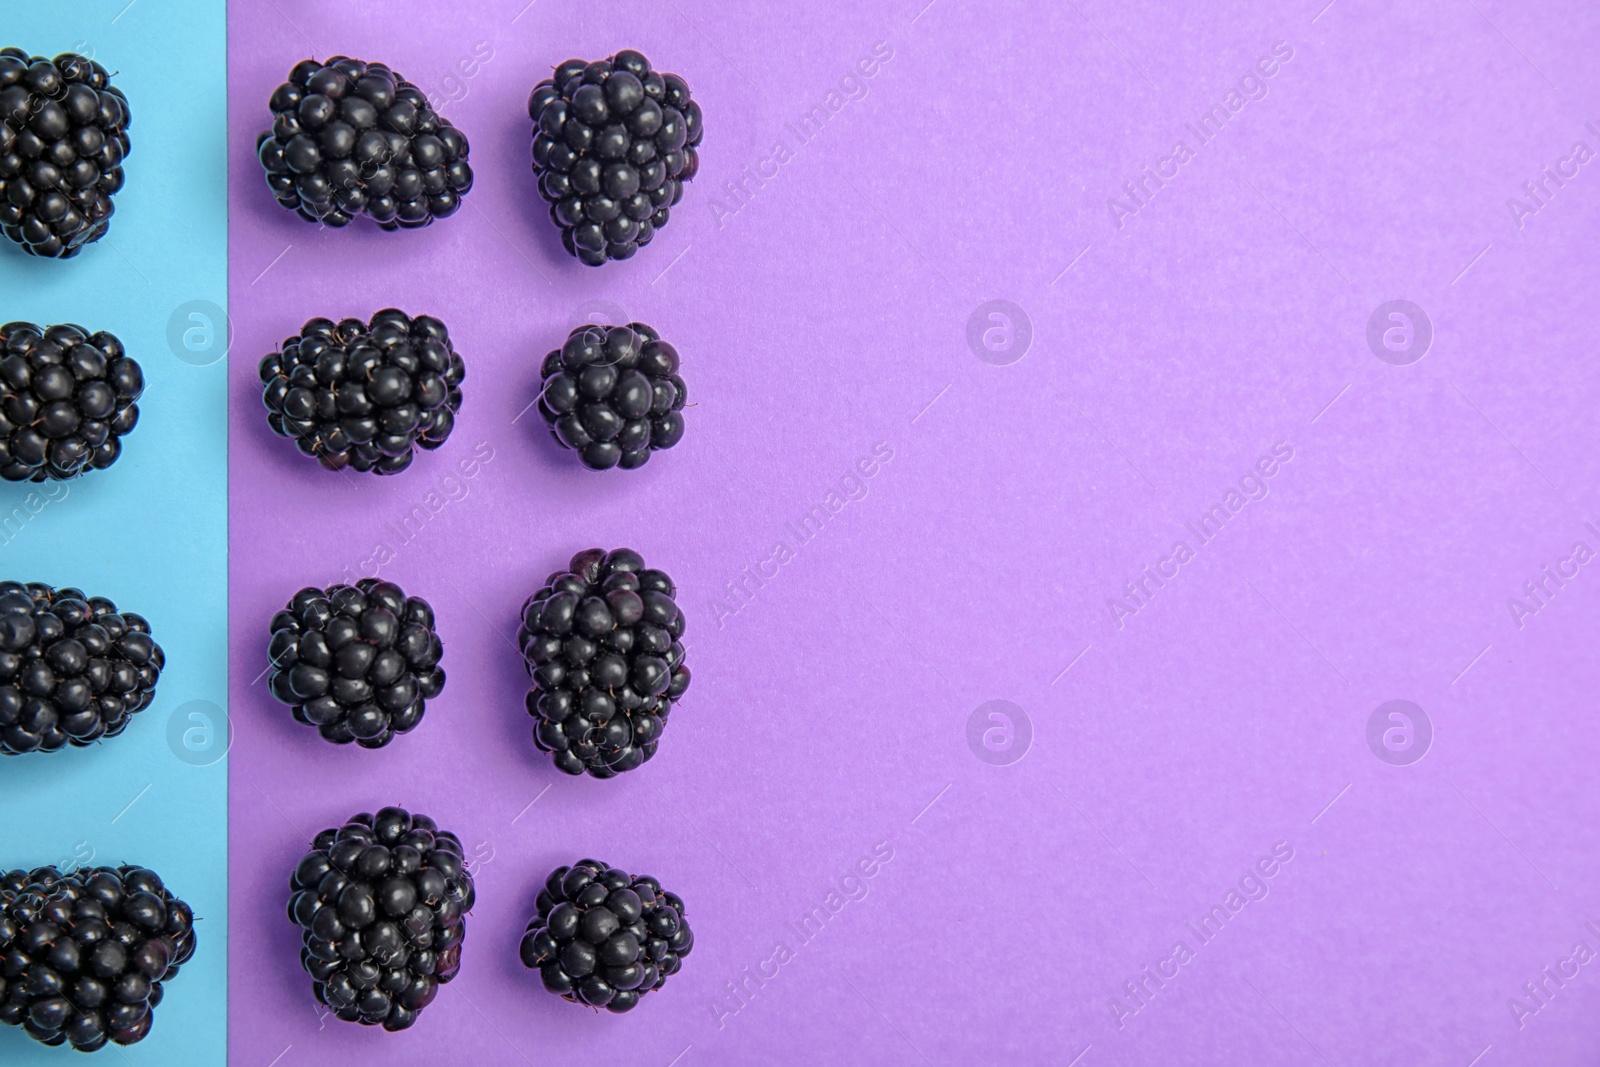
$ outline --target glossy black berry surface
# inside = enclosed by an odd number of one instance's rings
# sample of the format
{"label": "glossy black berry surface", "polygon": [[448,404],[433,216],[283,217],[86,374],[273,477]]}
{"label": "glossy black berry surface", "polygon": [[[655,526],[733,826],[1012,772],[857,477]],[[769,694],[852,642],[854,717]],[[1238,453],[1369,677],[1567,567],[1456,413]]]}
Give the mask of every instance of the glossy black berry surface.
{"label": "glossy black berry surface", "polygon": [[686,617],[675,601],[676,587],[663,571],[646,568],[640,554],[630,549],[593,549],[575,554],[567,570],[555,573],[523,606],[519,643],[532,683],[525,707],[537,721],[533,739],[563,773],[608,778],[636,768],[655,754],[673,704],[682,697],[691,680],[681,639]]}
{"label": "glossy black berry surface", "polygon": [[164,987],[194,955],[196,944],[193,911],[174,896],[153,871],[134,866],[82,868],[65,874],[52,866],[0,875],[0,1023],[21,1027],[33,1038],[51,1047],[67,1044],[84,1053],[99,1050],[109,1042],[126,1046],[142,1041],[152,1029],[155,1008],[163,1001]]}
{"label": "glossy black berry surface", "polygon": [[281,205],[307,220],[341,228],[365,214],[386,230],[422,227],[456,212],[473,183],[467,137],[434,110],[423,91],[384,65],[338,56],[323,63],[310,59],[299,62],[270,98],[273,126],[258,137],[257,151],[270,189]]}
{"label": "glossy black berry surface", "polygon": [[537,84],[529,99],[529,111],[534,127],[532,151],[534,172],[567,251],[589,266],[630,258],[667,224],[671,208],[682,198],[683,186],[697,173],[702,130],[701,110],[682,77],[653,70],[648,60],[637,51],[625,50],[604,61],[569,60],[556,68],[552,77]]}
{"label": "glossy black berry surface", "polygon": [[646,324],[632,323],[625,326],[581,326],[572,331],[561,348],[549,353],[542,365],[542,386],[539,407],[556,441],[565,448],[576,450],[583,465],[595,470],[641,467],[654,451],[671,448],[682,439],[687,394],[677,351]]}
{"label": "glossy black berry surface", "polygon": [[289,918],[302,930],[302,966],[312,979],[314,996],[339,1019],[394,1031],[410,1028],[443,985],[458,974],[467,914],[475,902],[474,884],[456,835],[439,829],[431,818],[388,806],[374,814],[359,813],[341,827],[317,834],[312,849],[298,863],[290,880]]}
{"label": "glossy black berry surface", "polygon": [[119,611],[111,600],[88,596],[76,588],[57,589],[41,583],[0,582],[0,755],[58,751],[68,746],[85,746],[122,733],[135,715],[151,704],[165,657],[143,616]]}
{"label": "glossy black berry surface", "polygon": [[294,720],[316,728],[325,740],[341,744],[353,742],[368,748],[379,748],[421,723],[427,702],[444,688],[445,674],[439,665],[443,647],[434,627],[434,612],[424,599],[408,596],[394,584],[366,577],[354,585],[301,589],[272,620],[269,653],[271,665],[269,689],[278,700],[291,707]]}
{"label": "glossy black berry surface", "polygon": [[49,60],[15,48],[0,49],[0,232],[31,254],[51,258],[71,258],[107,233],[114,209],[112,197],[124,186],[123,161],[130,151],[128,101],[102,65],[74,52]]}
{"label": "glossy black berry surface", "polygon": [[0,478],[10,481],[64,480],[113,465],[121,454],[121,438],[136,427],[144,381],[140,365],[127,354],[118,338],[106,332],[92,333],[77,325],[38,326],[31,323],[14,322],[0,325]]}
{"label": "glossy black berry surface", "polygon": [[368,322],[314,318],[258,366],[269,425],[276,434],[294,439],[299,450],[331,470],[352,469],[384,475],[397,473],[409,467],[416,451],[437,449],[448,438],[461,405],[465,368],[461,356],[452,348],[446,325],[431,316],[410,317],[397,309],[385,309]]}
{"label": "glossy black berry surface", "polygon": [[650,876],[635,877],[594,859],[584,859],[572,866],[560,866],[549,875],[536,903],[537,915],[530,921],[519,948],[523,965],[540,972],[545,989],[566,999],[621,1014],[632,1010],[646,994],[661,989],[692,949],[694,938],[686,919],[683,901]]}

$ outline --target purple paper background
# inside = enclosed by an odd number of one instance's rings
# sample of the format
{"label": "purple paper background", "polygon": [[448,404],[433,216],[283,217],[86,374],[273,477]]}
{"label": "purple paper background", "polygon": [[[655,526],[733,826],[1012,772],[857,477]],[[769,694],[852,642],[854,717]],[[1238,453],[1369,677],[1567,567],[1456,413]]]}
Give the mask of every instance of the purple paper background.
{"label": "purple paper background", "polygon": [[[230,1047],[238,1063],[628,1063],[1565,1064],[1592,1062],[1600,1032],[1600,962],[1590,961],[1520,1026],[1507,1001],[1582,943],[1600,951],[1600,841],[1594,798],[1597,593],[1593,562],[1519,627],[1506,602],[1581,542],[1600,551],[1594,331],[1600,163],[1590,162],[1519,228],[1506,201],[1600,127],[1600,12],[1580,2],[980,3],[956,0],[765,6],[704,2],[422,4],[252,0],[231,11],[232,663]],[[427,811],[461,835],[480,870],[462,973],[408,1035],[388,1036],[318,1019],[283,908],[287,875],[312,832],[389,801]],[[609,783],[561,777],[532,748],[513,636],[520,601],[577,548],[635,546],[681,584],[695,681],[651,765]],[[478,184],[460,215],[419,233],[319,232],[274,206],[250,154],[271,89],[300,57],[340,52],[386,61],[436,94],[471,139]],[[636,260],[589,271],[562,254],[528,170],[527,92],[556,62],[628,47],[687,77],[708,118],[702,168],[669,226]],[[390,304],[443,317],[468,361],[465,410],[449,445],[385,481],[322,473],[264,427],[253,364],[311,315],[365,315]],[[299,586],[357,572],[380,540],[399,548],[381,573],[437,607],[450,682],[418,732],[377,753],[326,746],[269,700],[261,675],[267,618]],[[698,945],[682,973],[627,1018],[601,1017],[543,994],[514,951],[543,874],[586,853],[660,878],[686,898]],[[683,351],[694,406],[685,442],[636,473],[587,474],[553,448],[533,411],[538,361],[598,300],[655,325]],[[730,616],[713,604],[881,441],[894,458]],[[1368,716],[1389,699],[1414,700],[1434,723],[1433,749],[1413,766],[1387,766],[1367,747]],[[1437,334],[1421,362],[1391,367],[1367,347],[1368,316],[1395,297],[1422,305]],[[1009,367],[978,360],[965,340],[969,315],[990,298],[1014,300],[1031,320],[1032,347]],[[991,699],[1012,700],[1031,720],[1032,750],[1008,767],[981,762],[967,743],[968,716]],[[1186,930],[1280,840],[1294,855],[1213,942]],[[1280,441],[1294,455],[1208,545],[1185,530]],[[1294,53],[1207,145],[1184,129],[1281,42]],[[894,853],[809,943],[789,928],[880,841]],[[1106,603],[1182,539],[1197,553],[1119,629]],[[1182,138],[1195,155],[1118,229],[1108,202]],[[893,52],[807,142],[790,128],[883,40]],[[1119,1019],[1112,1002],[1183,939],[1195,954],[1142,1010]],[[432,491],[456,494],[403,546],[391,527]],[[752,978],[782,941],[793,953],[759,988]],[[457,468],[481,441],[494,457],[465,480]]]}

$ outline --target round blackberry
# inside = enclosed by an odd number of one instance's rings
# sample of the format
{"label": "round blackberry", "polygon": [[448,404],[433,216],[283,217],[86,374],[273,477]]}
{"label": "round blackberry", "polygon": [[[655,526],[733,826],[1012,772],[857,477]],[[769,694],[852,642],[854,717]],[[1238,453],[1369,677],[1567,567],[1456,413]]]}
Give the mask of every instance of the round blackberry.
{"label": "round blackberry", "polygon": [[72,588],[55,589],[47,584],[0,581],[0,755],[59,750],[69,745],[80,747],[123,733],[134,715],[151,705],[165,658],[162,649],[151,639],[149,623],[140,615],[118,611],[113,602]]}
{"label": "round blackberry", "polygon": [[76,53],[64,53],[51,61],[16,48],[0,49],[0,231],[30,254],[52,258],[71,258],[107,233],[114,209],[112,198],[124,185],[122,164],[130,149],[128,131],[131,121],[127,99],[100,64]]}
{"label": "round blackberry", "polygon": [[302,966],[312,979],[314,996],[341,1020],[397,1031],[412,1027],[420,1013],[458,972],[467,916],[475,900],[474,886],[457,836],[439,829],[432,818],[387,806],[375,814],[357,814],[341,828],[322,831],[292,873],[288,914],[302,930]]}
{"label": "round blackberry", "polygon": [[105,332],[91,333],[78,325],[39,326],[21,321],[0,325],[0,478],[10,481],[67,480],[93,469],[108,469],[121,455],[121,438],[133,430],[140,416],[137,401],[144,389],[142,370],[114,335]]}
{"label": "round blackberry", "polygon": [[604,61],[569,60],[556,68],[552,77],[537,84],[529,99],[529,112],[534,124],[533,169],[567,251],[589,266],[630,258],[667,223],[671,207],[681,199],[684,184],[697,173],[702,130],[701,110],[682,77],[653,71],[648,60],[637,51],[625,50]]}
{"label": "round blackberry", "polygon": [[353,741],[365,748],[379,748],[416,727],[424,717],[426,701],[440,694],[446,677],[439,663],[443,652],[430,605],[420,598],[406,596],[397,585],[366,577],[355,584],[301,589],[272,620],[269,653],[271,664],[269,687],[276,699],[291,706],[295,721],[316,727],[324,739],[341,745]]}
{"label": "round blackberry", "polygon": [[543,385],[539,407],[559,445],[578,451],[581,462],[590,469],[636,468],[648,461],[651,452],[671,448],[683,437],[686,386],[679,372],[679,355],[654,329],[640,322],[623,326],[581,326],[572,330],[562,348],[549,353],[542,366]]}
{"label": "round blackberry", "polygon": [[573,866],[561,866],[550,874],[536,901],[537,916],[530,921],[520,946],[520,958],[526,967],[539,970],[545,989],[571,1001],[621,1014],[633,1009],[643,996],[662,987],[692,949],[694,938],[686,919],[683,901],[675,894],[662,890],[659,881],[648,876],[635,877],[593,859],[583,859]]}
{"label": "round blackberry", "polygon": [[446,442],[461,404],[465,364],[451,345],[446,325],[431,316],[410,317],[395,308],[378,312],[367,325],[356,319],[312,319],[277,351],[261,360],[259,370],[269,425],[278,435],[295,438],[299,451],[316,458],[330,471],[349,467],[382,475],[397,473],[409,467],[416,449],[432,450]]}
{"label": "round blackberry", "polygon": [[65,874],[52,866],[0,875],[0,1023],[22,1027],[31,1037],[51,1047],[69,1043],[77,1051],[94,1052],[107,1044],[132,1045],[144,1039],[152,1029],[154,1009],[163,1001],[164,986],[194,954],[196,941],[192,908],[172,894],[154,872],[137,866],[83,868]]}
{"label": "round blackberry", "polygon": [[681,638],[687,620],[675,601],[676,587],[663,571],[645,568],[641,554],[625,548],[609,552],[594,548],[574,555],[568,571],[554,573],[523,606],[519,643],[533,685],[525,700],[528,712],[538,720],[533,737],[539,749],[551,753],[554,765],[564,773],[607,778],[636,768],[654,755],[672,707],[691,682]]}
{"label": "round blackberry", "polygon": [[434,110],[422,90],[383,65],[336,55],[326,63],[308,59],[298,63],[269,99],[274,125],[258,137],[257,150],[269,187],[280,203],[306,220],[341,228],[364,213],[385,230],[422,227],[456,212],[473,183],[467,137]]}

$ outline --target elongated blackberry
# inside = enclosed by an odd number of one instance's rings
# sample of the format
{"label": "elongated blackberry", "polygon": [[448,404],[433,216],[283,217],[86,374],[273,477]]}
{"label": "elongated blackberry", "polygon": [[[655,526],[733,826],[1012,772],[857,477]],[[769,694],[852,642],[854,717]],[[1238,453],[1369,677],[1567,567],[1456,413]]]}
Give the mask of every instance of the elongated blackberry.
{"label": "elongated blackberry", "polygon": [[542,366],[543,385],[539,407],[559,445],[578,451],[582,464],[593,469],[636,468],[648,461],[651,452],[671,448],[684,436],[683,408],[687,399],[685,382],[679,374],[679,355],[654,329],[640,322],[621,326],[581,326],[572,330],[562,347],[549,353]]}
{"label": "elongated blackberry", "polygon": [[395,308],[378,312],[368,325],[356,319],[315,318],[307,322],[298,336],[285,339],[280,350],[262,359],[259,368],[269,425],[278,435],[294,438],[299,450],[332,471],[349,467],[382,475],[398,473],[409,466],[417,449],[437,449],[448,438],[461,405],[465,368],[461,356],[453,350],[445,324],[430,316],[410,317]]}
{"label": "elongated blackberry", "polygon": [[520,946],[520,958],[526,967],[539,970],[545,989],[568,1000],[621,1014],[632,1010],[644,995],[660,989],[692,950],[694,938],[686,919],[683,901],[674,893],[663,891],[655,877],[635,877],[594,859],[584,859],[572,866],[559,866],[548,878],[536,901],[537,915],[530,921]]}
{"label": "elongated blackberry", "polygon": [[317,728],[324,740],[342,744],[353,741],[365,748],[385,747],[396,735],[412,731],[424,717],[426,701],[442,692],[446,676],[439,664],[443,652],[430,605],[419,597],[407,597],[397,585],[365,577],[356,584],[301,589],[272,620],[269,653],[272,666],[268,686],[275,697],[292,708],[294,720]]}
{"label": "elongated blackberry", "polygon": [[397,1031],[412,1027],[420,1013],[458,972],[468,913],[474,904],[475,892],[459,840],[428,817],[387,806],[375,814],[357,814],[340,828],[322,831],[292,873],[288,915],[302,929],[302,966],[312,978],[314,996],[341,1020]]}
{"label": "elongated blackberry", "polygon": [[703,130],[700,105],[691,99],[688,84],[677,75],[657,73],[639,51],[626,50],[602,61],[569,60],[556,68],[552,77],[539,83],[530,95],[529,112],[534,124],[533,169],[567,251],[589,266],[630,258],[668,222],[671,207],[681,199],[684,184],[696,175]]}
{"label": "elongated blackberry", "polygon": [[0,232],[31,255],[69,259],[106,234],[114,209],[112,197],[124,186],[123,161],[129,152],[130,109],[122,90],[110,84],[110,76],[102,65],[77,53],[64,53],[51,61],[16,48],[0,49]]}
{"label": "elongated blackberry", "polygon": [[274,125],[258,137],[257,150],[269,187],[280,203],[306,220],[340,228],[364,214],[384,229],[418,228],[455,213],[473,183],[467,137],[434,110],[423,91],[383,65],[336,55],[325,63],[309,59],[298,63],[269,99]]}
{"label": "elongated blackberry", "polygon": [[117,337],[103,331],[92,334],[78,325],[39,326],[21,321],[0,325],[0,478],[10,481],[67,480],[90,470],[109,468],[121,456],[121,439],[137,425],[144,382],[140,365],[128,356]]}
{"label": "elongated blackberry", "polygon": [[81,747],[124,732],[133,716],[150,705],[165,658],[144,617],[121,611],[108,599],[88,596],[76,588],[55,589],[47,584],[0,581],[0,755],[59,750],[69,745]]}
{"label": "elongated blackberry", "polygon": [[163,1001],[164,983],[172,981],[197,949],[192,908],[172,894],[154,872],[138,866],[81,868],[66,874],[52,866],[0,875],[0,1023],[22,1027],[31,1037],[51,1047],[69,1043],[78,1051],[93,1052],[110,1042],[126,1046],[142,1041],[152,1029],[155,1008]]}
{"label": "elongated blackberry", "polygon": [[523,606],[518,641],[533,685],[526,699],[527,712],[538,720],[533,739],[562,772],[607,778],[636,768],[655,754],[672,705],[682,696],[691,681],[681,641],[686,618],[674,599],[677,588],[663,571],[645,568],[641,554],[625,547],[608,553],[597,548],[575,554],[567,571],[556,572]]}

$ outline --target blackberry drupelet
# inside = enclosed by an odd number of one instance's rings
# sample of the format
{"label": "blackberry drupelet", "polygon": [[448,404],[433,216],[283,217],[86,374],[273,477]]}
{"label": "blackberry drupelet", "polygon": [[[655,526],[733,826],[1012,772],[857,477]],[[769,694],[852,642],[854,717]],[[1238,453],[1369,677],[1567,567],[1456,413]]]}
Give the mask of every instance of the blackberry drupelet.
{"label": "blackberry drupelet", "polygon": [[439,829],[432,819],[387,806],[375,814],[357,814],[342,827],[321,832],[292,875],[288,915],[302,930],[302,966],[313,980],[314,996],[342,1020],[397,1031],[412,1027],[420,1013],[459,971],[466,916],[474,904],[474,886],[457,836]]}
{"label": "blackberry drupelet", "polygon": [[269,425],[279,435],[294,438],[300,451],[316,458],[330,471],[349,467],[382,475],[398,473],[410,466],[416,449],[433,450],[447,440],[461,405],[465,367],[442,322],[430,316],[409,317],[395,308],[378,312],[367,325],[356,319],[311,319],[297,336],[284,340],[281,350],[263,358],[259,368]]}
{"label": "blackberry drupelet", "polygon": [[69,745],[81,747],[124,732],[133,716],[150,705],[165,658],[144,617],[128,612],[119,613],[112,601],[71,588],[56,589],[43,583],[0,582],[0,755],[57,751]]}
{"label": "blackberry drupelet", "polygon": [[683,438],[686,386],[679,372],[679,355],[654,329],[640,322],[622,326],[581,326],[572,330],[562,348],[549,353],[542,366],[543,385],[539,407],[557,443],[578,451],[582,464],[597,471],[618,466],[629,470],[643,465],[654,451],[670,448]]}
{"label": "blackberry drupelet", "polygon": [[545,989],[568,1000],[619,1013],[631,1011],[643,996],[662,987],[693,948],[693,935],[685,918],[683,901],[675,894],[663,891],[654,877],[634,877],[593,859],[583,859],[573,866],[561,866],[551,873],[537,899],[537,916],[529,922],[519,950],[524,966],[539,970]]}
{"label": "blackberry drupelet", "polygon": [[298,63],[269,99],[274,125],[258,137],[257,150],[268,185],[280,204],[306,220],[340,228],[364,213],[386,230],[418,228],[455,213],[473,182],[467,137],[434,110],[422,90],[383,65],[336,55],[326,63],[308,59]]}
{"label": "blackberry drupelet", "polygon": [[114,335],[105,332],[91,333],[77,325],[38,326],[31,323],[14,322],[0,325],[0,478],[10,481],[67,480],[93,469],[108,469],[121,455],[121,438],[133,430],[140,416],[137,401],[144,389],[142,370]]}
{"label": "blackberry drupelet", "polygon": [[630,258],[667,223],[671,207],[681,199],[684,184],[696,176],[702,132],[701,110],[682,77],[653,71],[647,59],[637,51],[625,50],[604,61],[569,60],[556,68],[553,77],[540,82],[529,98],[529,112],[534,124],[533,169],[567,251],[589,266]]}
{"label": "blackberry drupelet", "polygon": [[646,568],[639,553],[623,548],[608,553],[597,548],[575,554],[567,571],[554,573],[524,604],[518,642],[533,685],[526,699],[527,711],[537,719],[534,741],[564,773],[607,778],[636,768],[655,754],[671,708],[689,686],[690,674],[684,663],[684,614],[675,601],[676,587],[663,571]]}
{"label": "blackberry drupelet", "polygon": [[379,748],[416,727],[424,717],[426,701],[441,693],[446,675],[439,665],[443,647],[434,627],[434,612],[425,600],[407,596],[397,585],[364,577],[355,586],[335,585],[325,590],[310,587],[300,590],[271,622],[269,689],[278,700],[291,706],[296,721],[316,727],[325,740],[341,744],[353,741],[365,748]]}
{"label": "blackberry drupelet", "polygon": [[0,232],[31,255],[67,259],[107,234],[114,209],[112,197],[124,186],[122,163],[130,150],[128,131],[131,121],[127,99],[100,64],[76,53],[64,53],[51,61],[16,48],[0,49]]}
{"label": "blackberry drupelet", "polygon": [[110,1042],[126,1046],[142,1041],[151,1031],[155,1008],[163,1001],[164,987],[192,957],[196,948],[193,911],[174,896],[154,872],[135,866],[82,868],[66,874],[52,866],[0,875],[0,1023],[21,1026],[33,1038],[51,1047],[69,1043],[77,1051],[94,1052]]}

